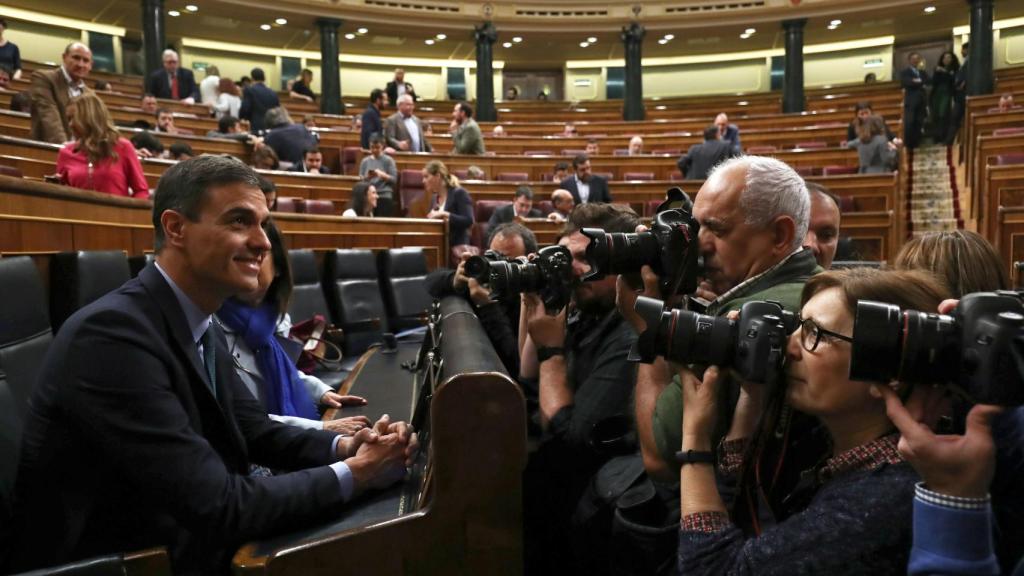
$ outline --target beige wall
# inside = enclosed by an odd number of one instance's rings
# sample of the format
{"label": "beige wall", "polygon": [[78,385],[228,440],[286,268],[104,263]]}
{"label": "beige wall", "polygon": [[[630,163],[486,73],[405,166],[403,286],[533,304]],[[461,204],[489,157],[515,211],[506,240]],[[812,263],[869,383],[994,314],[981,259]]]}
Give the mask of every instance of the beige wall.
{"label": "beige wall", "polygon": [[[877,47],[816,54],[805,54],[805,65],[804,69],[805,87],[817,87],[828,85],[848,84],[862,82],[865,75],[870,72],[875,73],[878,81],[890,81],[892,74],[892,59],[893,55],[892,46]],[[863,67],[868,61],[882,59],[881,66],[867,68]]]}
{"label": "beige wall", "polygon": [[606,89],[606,68],[565,69],[565,83],[564,92],[566,100],[579,101],[605,99]]}
{"label": "beige wall", "polygon": [[[180,57],[183,66],[189,69],[193,69],[193,62],[199,62],[217,66],[221,76],[231,78],[237,82],[242,76],[249,76],[253,67],[261,67],[266,74],[268,87],[278,87],[279,77],[279,66],[275,57],[250,54],[243,54],[224,51],[195,48],[186,48],[181,51]],[[196,72],[196,81],[200,81],[206,76],[201,72]]]}
{"label": "beige wall", "polygon": [[744,92],[760,92],[769,90],[768,64],[765,58],[752,59],[717,63],[707,63],[661,66],[645,66],[643,70],[643,90],[645,98]]}
{"label": "beige wall", "polygon": [[19,48],[22,59],[38,62],[50,62],[59,63],[64,49],[69,43],[82,40],[83,36],[81,30],[45,25],[30,22],[9,20],[9,26],[4,35],[6,39],[16,44]]}
{"label": "beige wall", "polygon": [[996,36],[994,48],[994,67],[999,68],[1024,65],[1024,26],[1012,28],[1003,29],[996,32]]}

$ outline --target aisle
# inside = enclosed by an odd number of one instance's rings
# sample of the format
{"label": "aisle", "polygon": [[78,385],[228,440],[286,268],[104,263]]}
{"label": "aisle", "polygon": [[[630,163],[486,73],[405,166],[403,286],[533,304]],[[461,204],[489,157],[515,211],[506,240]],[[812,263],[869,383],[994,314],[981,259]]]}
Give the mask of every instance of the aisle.
{"label": "aisle", "polygon": [[906,198],[907,230],[908,235],[918,235],[930,232],[962,229],[964,225],[961,212],[959,192],[956,182],[955,168],[952,159],[951,147],[939,145],[923,146],[908,152],[910,165],[908,187]]}

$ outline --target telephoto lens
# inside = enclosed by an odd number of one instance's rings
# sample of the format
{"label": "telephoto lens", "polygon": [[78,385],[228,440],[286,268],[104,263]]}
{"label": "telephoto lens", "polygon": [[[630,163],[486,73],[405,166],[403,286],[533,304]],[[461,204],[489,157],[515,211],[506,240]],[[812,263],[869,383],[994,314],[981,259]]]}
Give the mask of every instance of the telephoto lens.
{"label": "telephoto lens", "polygon": [[781,376],[787,339],[798,325],[798,318],[779,304],[771,301],[754,301],[745,303],[741,309],[739,320],[732,320],[722,316],[711,316],[679,309],[664,310],[663,301],[639,296],[634,308],[648,326],[640,336],[630,356],[631,360],[649,363],[659,356],[680,364],[714,365],[733,368],[746,381],[766,383],[775,382]]}
{"label": "telephoto lens", "polygon": [[544,302],[547,310],[554,311],[565,307],[571,295],[573,280],[571,252],[564,246],[555,245],[546,247],[538,251],[535,259],[531,261],[504,258],[498,255],[473,256],[466,261],[464,268],[466,275],[489,287],[493,294],[500,299],[516,294],[525,293],[537,293]]}
{"label": "telephoto lens", "polygon": [[858,302],[854,324],[850,376],[851,380],[885,382],[897,380],[902,382],[951,385],[963,391],[974,402],[1007,406],[1024,406],[1024,302],[1019,293],[1002,291],[977,293],[965,295],[951,315],[901,309],[894,305],[866,300]]}

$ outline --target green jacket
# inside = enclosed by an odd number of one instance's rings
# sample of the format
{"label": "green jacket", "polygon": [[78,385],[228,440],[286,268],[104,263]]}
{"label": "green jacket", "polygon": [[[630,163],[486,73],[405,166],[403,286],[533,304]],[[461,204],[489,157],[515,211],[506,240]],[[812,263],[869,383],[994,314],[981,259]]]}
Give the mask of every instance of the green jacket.
{"label": "green jacket", "polygon": [[[733,310],[739,310],[747,301],[769,300],[779,302],[786,310],[799,311],[801,295],[804,285],[811,276],[822,271],[810,250],[805,249],[793,255],[776,268],[769,271],[736,289],[723,301],[716,300],[708,309],[708,314],[722,316]],[[682,405],[681,380],[674,375],[672,380],[658,398],[653,417],[653,431],[659,455],[667,462],[672,462],[681,445]],[[731,407],[726,418],[731,420]]]}
{"label": "green jacket", "polygon": [[485,147],[482,133],[476,121],[469,117],[453,134],[454,153],[458,154],[477,155],[481,155],[485,154]]}

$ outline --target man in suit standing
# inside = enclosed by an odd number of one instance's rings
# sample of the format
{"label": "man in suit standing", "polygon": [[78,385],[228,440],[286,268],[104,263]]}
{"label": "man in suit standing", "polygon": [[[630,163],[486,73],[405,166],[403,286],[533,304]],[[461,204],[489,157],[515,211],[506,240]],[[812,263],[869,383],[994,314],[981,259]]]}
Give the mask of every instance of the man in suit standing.
{"label": "man in suit standing", "polygon": [[393,103],[397,103],[399,97],[406,94],[407,92],[406,84],[404,80],[404,69],[400,68],[396,68],[393,80],[387,83],[385,91],[388,97],[388,102]]}
{"label": "man in suit standing", "polygon": [[514,199],[512,203],[498,208],[492,213],[488,223],[488,230],[492,230],[497,226],[504,223],[512,222],[517,218],[540,218],[544,216],[540,211],[532,207],[533,201],[533,193],[530,187],[525,185],[519,185],[515,191]]}
{"label": "man in suit standing", "polygon": [[733,150],[733,155],[738,156],[742,154],[742,150],[739,133],[740,131],[737,125],[729,123],[727,114],[721,113],[715,117],[714,124],[718,128],[720,139],[729,143]]}
{"label": "man in suit standing", "polygon": [[386,92],[376,88],[371,91],[369,104],[363,113],[361,126],[360,141],[362,149],[369,149],[371,137],[375,134],[384,134],[384,129],[380,111],[388,104],[388,96]]}
{"label": "man in suit standing", "polygon": [[572,194],[575,205],[599,202],[610,203],[612,199],[607,182],[604,178],[592,174],[591,163],[586,153],[575,156],[572,163],[576,174],[560,182],[560,188],[567,190]]}
{"label": "man in suit standing", "polygon": [[688,180],[704,180],[713,167],[725,160],[734,156],[734,149],[730,143],[721,139],[719,127],[712,125],[704,129],[704,142],[692,146],[686,154],[681,157],[677,163],[680,171]]}
{"label": "man in suit standing", "polygon": [[904,132],[904,143],[907,149],[913,149],[917,147],[920,139],[927,110],[927,100],[924,86],[930,82],[926,71],[919,69],[921,62],[921,57],[919,53],[913,51],[908,57],[908,66],[903,69],[900,74],[901,85],[904,90],[903,112]]}
{"label": "man in suit standing", "polygon": [[265,85],[265,72],[260,68],[254,68],[251,72],[253,83],[245,89],[239,113],[239,118],[250,120],[250,133],[256,135],[265,128],[265,116],[267,111],[280,106],[280,102],[276,93]]}
{"label": "man in suit standing", "polygon": [[452,115],[453,120],[450,126],[454,145],[453,154],[482,155],[486,152],[482,133],[477,123],[472,117],[474,109],[466,102],[459,102],[454,107]]}
{"label": "man in suit standing", "polygon": [[385,123],[384,133],[388,146],[396,150],[410,152],[432,152],[432,148],[424,133],[421,120],[413,114],[415,104],[412,97],[408,94],[404,94],[398,97],[398,112],[390,116]]}
{"label": "man in suit standing", "polygon": [[[175,573],[223,573],[239,544],[327,518],[364,490],[386,486],[403,477],[417,443],[407,424],[381,421],[347,439],[327,431],[301,429],[273,421],[237,376],[224,336],[213,316],[227,297],[257,291],[260,267],[272,248],[264,230],[270,215],[255,172],[235,159],[210,155],[175,164],[161,177],[153,208],[156,260],[123,286],[76,313],[62,327],[49,352],[26,417],[16,489],[11,570],[16,571],[121,551],[167,545]],[[281,471],[270,478],[249,475],[251,463]]]}
{"label": "man in suit standing", "polygon": [[162,55],[163,69],[153,71],[148,78],[147,87],[147,92],[153,94],[158,98],[178,100],[192,105],[199,97],[199,89],[191,70],[180,68],[180,62],[178,54],[173,50],[167,48]]}
{"label": "man in suit standing", "polygon": [[33,73],[30,91],[31,105],[31,139],[62,144],[72,139],[66,111],[70,100],[89,90],[84,81],[92,68],[92,54],[90,48],[79,42],[73,42],[66,47],[62,57],[62,63],[59,68],[47,70],[38,70]]}

